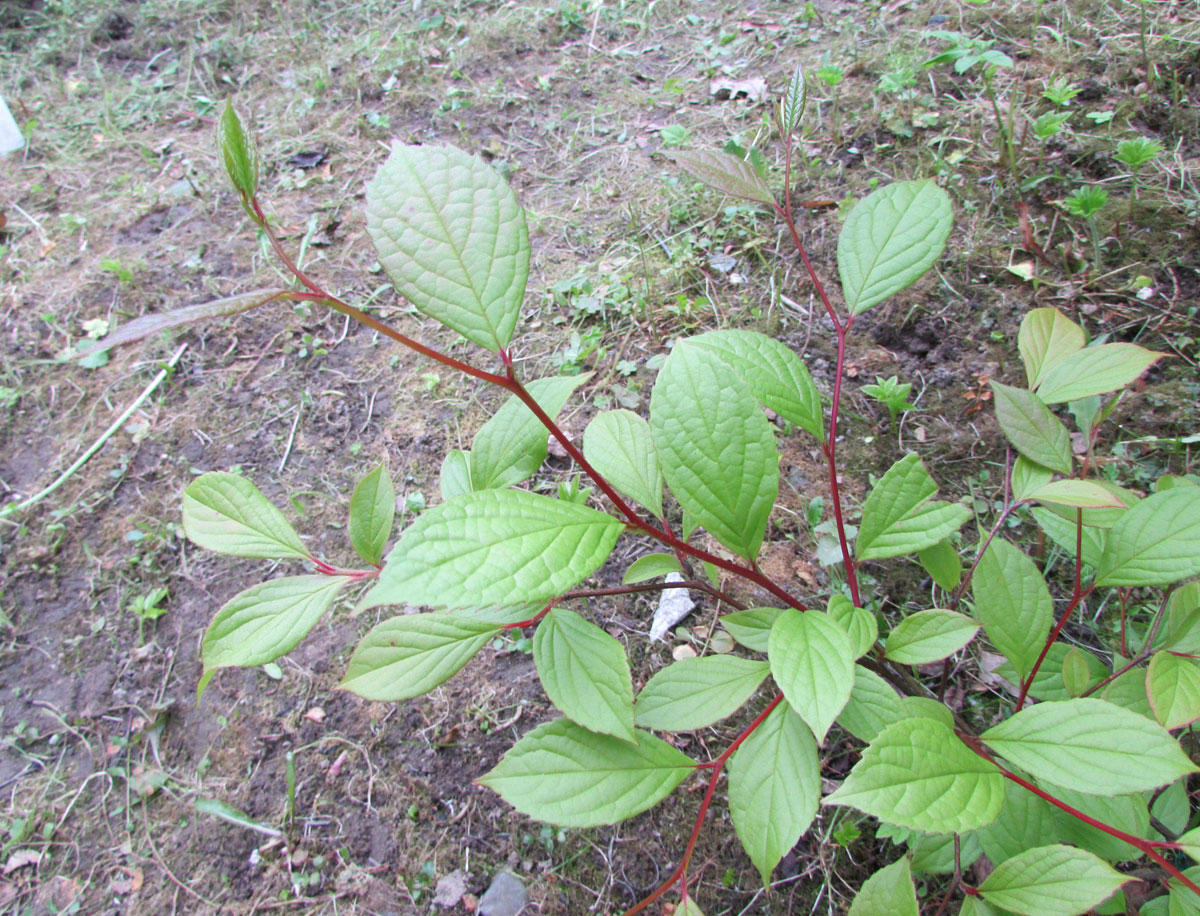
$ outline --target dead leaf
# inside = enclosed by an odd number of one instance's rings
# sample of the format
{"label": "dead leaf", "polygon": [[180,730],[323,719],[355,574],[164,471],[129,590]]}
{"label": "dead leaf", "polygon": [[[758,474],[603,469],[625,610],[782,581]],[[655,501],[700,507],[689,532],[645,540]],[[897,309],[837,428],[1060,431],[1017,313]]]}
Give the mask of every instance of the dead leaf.
{"label": "dead leaf", "polygon": [[316,723],[322,722],[325,718],[326,714],[323,708],[319,706],[314,706],[305,713],[305,718]]}
{"label": "dead leaf", "polygon": [[759,77],[742,80],[735,80],[723,77],[714,79],[710,83],[710,94],[719,100],[727,100],[741,98],[747,98],[752,104],[762,101],[768,95],[768,87],[765,79]]}
{"label": "dead leaf", "polygon": [[114,893],[124,895],[133,894],[140,890],[144,883],[144,874],[142,868],[132,868],[118,867],[119,871],[125,873],[126,877],[122,878],[114,878],[111,883],[111,888]]}
{"label": "dead leaf", "polygon": [[35,850],[23,849],[15,852],[8,858],[3,870],[3,874],[7,876],[14,871],[23,867],[31,865],[35,866],[39,864],[41,859],[41,853]]}
{"label": "dead leaf", "polygon": [[684,659],[697,658],[697,651],[689,644],[679,644],[672,651],[673,658],[678,661]]}

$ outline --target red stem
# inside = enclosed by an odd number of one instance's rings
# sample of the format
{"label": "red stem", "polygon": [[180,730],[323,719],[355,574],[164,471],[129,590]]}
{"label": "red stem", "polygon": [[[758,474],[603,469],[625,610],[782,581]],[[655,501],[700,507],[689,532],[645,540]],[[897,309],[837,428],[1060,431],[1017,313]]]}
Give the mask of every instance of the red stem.
{"label": "red stem", "polygon": [[697,765],[697,769],[711,769],[707,789],[698,811],[686,848],[680,863],[663,883],[649,895],[624,912],[621,916],[635,916],[668,891],[678,882],[683,883],[686,894],[685,876],[701,832],[706,815],[715,793],[715,789],[724,765],[737,749],[769,715],[783,699],[783,694],[777,694],[774,698],[717,759],[706,763]]}
{"label": "red stem", "polygon": [[1164,841],[1150,841],[1127,833],[1102,822],[1067,804],[1050,793],[1009,770],[1001,764],[984,748],[980,740],[959,732],[959,738],[976,754],[996,766],[1006,778],[1081,821],[1131,845],[1153,860],[1173,877],[1200,895],[1200,886],[1194,883],[1156,850],[1160,849],[1179,849],[1178,844]]}
{"label": "red stem", "polygon": [[832,501],[841,552],[853,603],[858,607],[862,606],[857,580],[856,563],[851,555],[846,535],[838,480],[836,454],[837,427],[845,356],[846,335],[853,321],[852,315],[843,326],[835,322],[835,330],[837,337],[837,352],[834,387],[830,417],[830,427],[828,439],[823,448],[827,460]]}

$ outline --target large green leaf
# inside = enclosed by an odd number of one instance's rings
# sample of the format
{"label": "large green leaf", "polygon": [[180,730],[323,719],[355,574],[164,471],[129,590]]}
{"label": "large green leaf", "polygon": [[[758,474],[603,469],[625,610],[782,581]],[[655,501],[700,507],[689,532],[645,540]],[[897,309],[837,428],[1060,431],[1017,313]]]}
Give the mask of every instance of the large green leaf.
{"label": "large green leaf", "polygon": [[919,910],[915,889],[912,878],[910,860],[904,857],[877,871],[864,882],[850,906],[847,916],[918,916]]}
{"label": "large green leaf", "polygon": [[371,564],[379,564],[391,533],[395,511],[395,495],[394,486],[385,465],[381,464],[360,481],[351,498],[349,512],[349,536],[352,546],[362,559]]}
{"label": "large green leaf", "polygon": [[802,720],[784,703],[780,703],[736,751],[729,761],[729,806],[735,829],[748,856],[758,870],[765,886],[769,884],[771,873],[784,854],[790,850],[808,828],[817,812],[821,793],[820,760],[812,734]]}
{"label": "large green leaf", "polygon": [[670,745],[648,733],[637,731],[635,743],[590,732],[568,719],[562,718],[543,724],[523,737],[479,783],[492,789],[514,808],[538,820],[566,827],[590,827],[615,823],[633,816],[656,804],[692,772],[696,763]]}
{"label": "large green leaf", "polygon": [[200,476],[184,490],[182,516],[184,530],[189,539],[201,547],[233,556],[276,559],[291,558],[307,559],[309,554],[293,528],[278,509],[248,479],[228,473],[210,472]]}
{"label": "large green leaf", "polygon": [[[1111,499],[1109,506],[1100,508],[1083,508],[1082,520],[1084,527],[1092,527],[1110,529],[1123,514],[1127,508],[1131,507],[1141,500],[1141,494],[1127,488],[1121,487],[1106,481],[1083,481],[1072,479],[1056,481],[1057,484],[1071,484],[1087,483],[1100,488],[1106,492]],[[1059,504],[1051,501],[1044,501],[1045,507],[1058,516],[1071,522],[1073,526],[1079,515],[1073,506]]]}
{"label": "large green leaf", "polygon": [[554,598],[578,584],[604,562],[624,527],[620,522],[600,512],[568,502],[517,490],[487,490],[466,494],[423,512],[403,534],[389,555],[375,587],[364,597],[361,607],[402,603],[454,609],[471,609],[530,603]]}
{"label": "large green leaf", "polygon": [[1029,391],[992,381],[997,421],[1006,437],[1019,453],[1035,463],[1065,474],[1072,473],[1073,463],[1069,432],[1062,423],[1036,395]]}
{"label": "large green leaf", "polygon": [[874,741],[880,732],[890,724],[907,716],[903,700],[891,686],[880,676],[860,665],[856,665],[854,683],[850,698],[837,719],[838,724],[856,738],[867,743]]}
{"label": "large green leaf", "polygon": [[727,548],[750,560],[756,556],[764,538],[767,521],[778,493],[778,455],[771,427],[747,385],[733,369],[713,355],[697,347],[676,346],[659,373],[650,402],[650,423],[654,443],[667,483],[687,514]]}
{"label": "large green leaf", "polygon": [[1124,512],[1110,530],[1104,552],[1097,569],[1096,584],[1106,586],[1136,586],[1169,584],[1200,573],[1200,488],[1182,487],[1152,494]]}
{"label": "large green leaf", "polygon": [[790,704],[809,726],[820,743],[824,742],[825,735],[848,701],[855,682],[854,650],[844,629],[827,615],[815,610],[804,612],[788,609],[780,617],[772,628],[768,646],[768,654],[772,675]]}
{"label": "large green leaf", "polygon": [[[539,469],[547,454],[548,431],[524,402],[513,394],[476,434],[469,456],[469,475],[472,487],[477,490],[507,487],[528,479]],[[556,419],[573,390],[591,378],[591,372],[575,376],[554,376],[532,381],[525,385],[528,392],[551,419]]]}
{"label": "large green leaf", "polygon": [[[909,847],[912,853],[912,871],[930,874],[951,874],[956,870],[955,835],[941,834],[919,834],[909,838]],[[983,854],[977,838],[977,830],[968,833],[957,835],[960,840],[957,865],[962,869],[967,869]]]}
{"label": "large green leaf", "polygon": [[664,151],[664,154],[705,184],[723,193],[771,206],[775,206],[775,199],[762,178],[750,163],[728,153],[711,151]]}
{"label": "large green leaf", "polygon": [[963,648],[978,632],[980,624],[966,615],[943,609],[932,609],[912,614],[903,619],[888,635],[886,646],[886,657],[899,663],[919,665],[941,660]]}
{"label": "large green leaf", "polygon": [[602,629],[573,611],[555,607],[538,626],[533,641],[534,660],[546,695],[557,708],[576,723],[592,731],[608,734],[634,742],[633,691],[629,664],[622,644]]}
{"label": "large green leaf", "polygon": [[292,650],[317,622],[350,579],[344,576],[309,575],[280,578],[256,585],[238,594],[220,609],[206,631],[202,645],[204,672],[227,666],[253,666],[272,661]]}
{"label": "large green leaf", "polygon": [[957,551],[949,539],[944,539],[936,544],[918,551],[918,560],[927,573],[944,591],[951,592],[957,588],[961,580],[962,563]]}
{"label": "large green leaf", "polygon": [[824,441],[823,409],[821,399],[809,372],[797,354],[784,344],[761,333],[739,330],[721,330],[701,334],[681,341],[682,345],[699,347],[713,353],[737,371],[763,406],[812,434],[819,440]]}
{"label": "large green leaf", "polygon": [[999,864],[978,888],[983,900],[1023,916],[1077,916],[1105,900],[1130,878],[1118,872],[1098,857],[1088,852],[1063,845],[1051,845],[1026,850],[1020,854]]}
{"label": "large green leaf", "polygon": [[658,519],[663,517],[662,494],[664,481],[648,423],[632,411],[621,409],[599,413],[588,425],[584,433],[583,452],[588,462],[620,492],[651,511]]}
{"label": "large green leaf", "polygon": [[508,346],[521,308],[528,274],[529,244],[525,216],[514,195],[497,172],[478,158],[452,147],[395,145],[387,160],[366,187],[366,224],[383,266],[399,292],[417,308],[478,345],[495,352]]}
{"label": "large green leaf", "polygon": [[930,268],[943,251],[954,218],[949,198],[932,180],[899,182],[878,189],[856,205],[845,222],[838,240],[837,258],[844,298],[851,313],[858,314],[909,286]]}
{"label": "large green leaf", "polygon": [[1036,389],[1048,372],[1064,359],[1084,346],[1086,339],[1082,328],[1055,308],[1037,308],[1029,312],[1022,321],[1018,336],[1018,348],[1025,367],[1029,388]]}
{"label": "large green leaf", "polygon": [[1082,698],[1058,702],[1043,702],[1023,710],[980,735],[994,751],[1039,779],[1083,792],[1107,796],[1153,790],[1197,769],[1164,728],[1133,712],[1096,698]]}
{"label": "large green leaf", "polygon": [[735,712],[751,697],[770,671],[766,661],[746,659],[730,655],[716,655],[702,658],[686,658],[673,663],[652,676],[638,696],[635,713],[637,725],[651,729],[676,732],[704,728]]}
{"label": "large green leaf", "polygon": [[1174,655],[1169,652],[1158,652],[1153,655],[1147,673],[1146,690],[1150,704],[1159,723],[1168,729],[1177,729],[1200,719],[1200,665],[1193,659]]}
{"label": "large green leaf", "polygon": [[352,656],[345,677],[339,686],[369,700],[396,701],[422,695],[442,683],[465,665],[502,626],[496,622],[436,613],[398,615],[376,625],[363,637]]}
{"label": "large green leaf", "polygon": [[936,544],[962,526],[972,515],[964,505],[931,500],[937,491],[937,487],[916,453],[909,453],[893,465],[875,485],[864,504],[855,550],[859,560],[877,559],[911,554]]}
{"label": "large green leaf", "polygon": [[732,613],[721,616],[721,623],[740,644],[754,651],[766,653],[768,647],[770,632],[775,622],[783,612],[783,609],[762,607]]}
{"label": "large green leaf", "polygon": [[1004,795],[1004,778],[997,768],[967,748],[948,726],[929,718],[917,717],[897,721],[878,734],[838,790],[824,799],[823,804],[845,804],[892,824],[926,832],[953,833],[977,829],[993,822],[1000,810]]}
{"label": "large green leaf", "polygon": [[1028,675],[1044,645],[1053,623],[1053,604],[1047,585],[1033,561],[1009,542],[996,537],[979,560],[972,581],[974,604],[974,617],[983,623],[988,639],[1013,665],[1021,679]]}
{"label": "large green leaf", "polygon": [[1068,507],[1090,509],[1110,508],[1120,510],[1125,508],[1124,503],[1106,488],[1098,482],[1070,478],[1054,481],[1041,485],[1027,494],[1024,499]]}
{"label": "large green leaf", "polygon": [[[1147,800],[1141,793],[1104,797],[1059,787],[1053,792],[1058,799],[1097,820],[1134,836],[1152,838]],[[1141,858],[1142,854],[1136,847],[1061,811],[1059,834],[1055,839],[1087,850],[1100,857],[1114,861],[1131,861]],[[1027,841],[1025,847],[1041,844]]]}
{"label": "large green leaf", "polygon": [[1131,384],[1164,354],[1152,351],[1130,343],[1110,343],[1073,351],[1046,372],[1037,390],[1039,396],[1045,404],[1063,403],[1118,390]]}

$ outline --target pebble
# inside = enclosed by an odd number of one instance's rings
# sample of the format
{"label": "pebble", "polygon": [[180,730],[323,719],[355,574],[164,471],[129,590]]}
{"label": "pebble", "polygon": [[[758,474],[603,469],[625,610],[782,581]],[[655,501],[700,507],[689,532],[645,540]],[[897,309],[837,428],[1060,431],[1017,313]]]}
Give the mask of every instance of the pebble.
{"label": "pebble", "polygon": [[501,871],[494,877],[490,886],[479,900],[478,909],[479,916],[518,916],[525,907],[527,899],[526,889],[522,881],[507,871]]}

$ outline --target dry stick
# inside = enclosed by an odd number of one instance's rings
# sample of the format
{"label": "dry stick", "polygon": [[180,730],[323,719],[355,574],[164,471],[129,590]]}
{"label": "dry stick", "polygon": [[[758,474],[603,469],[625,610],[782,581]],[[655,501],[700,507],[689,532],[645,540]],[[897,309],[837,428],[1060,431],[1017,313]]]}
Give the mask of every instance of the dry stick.
{"label": "dry stick", "polygon": [[706,792],[699,809],[683,856],[680,863],[667,879],[653,892],[634,906],[624,912],[621,916],[635,916],[668,891],[678,882],[682,882],[683,889],[686,893],[686,872],[697,843],[708,809],[714,796],[716,785],[725,764],[737,749],[770,714],[783,699],[783,695],[779,693],[772,700],[719,757],[708,763],[696,765],[696,769],[707,769],[711,771]]}
{"label": "dry stick", "polygon": [[32,506],[55,491],[81,468],[111,438],[158,387],[178,362],[188,345],[184,343],[178,348],[151,382],[141,393],[81,456],[51,484],[35,495],[18,504],[10,504],[0,510],[0,518]]}

